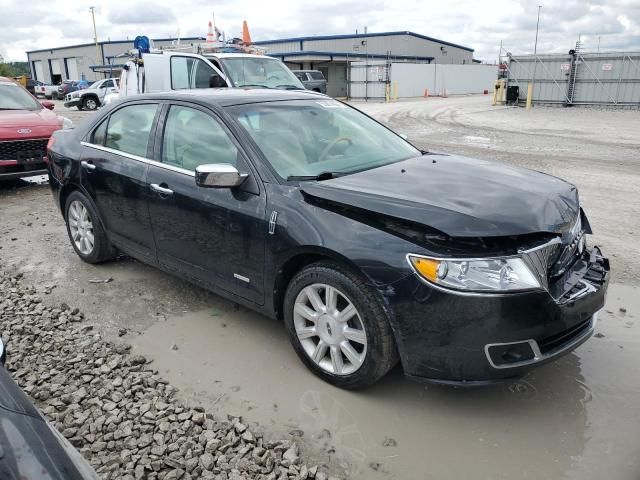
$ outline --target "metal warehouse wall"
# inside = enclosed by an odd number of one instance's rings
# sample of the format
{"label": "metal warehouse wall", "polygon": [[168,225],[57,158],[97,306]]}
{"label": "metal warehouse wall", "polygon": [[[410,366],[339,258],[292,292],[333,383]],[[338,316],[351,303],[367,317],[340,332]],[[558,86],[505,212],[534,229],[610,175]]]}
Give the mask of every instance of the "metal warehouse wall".
{"label": "metal warehouse wall", "polygon": [[526,101],[528,83],[534,81],[533,102],[544,104],[581,105],[640,106],[640,52],[590,53],[578,53],[571,55],[543,55],[511,56],[508,67],[508,84],[520,86],[520,101]]}
{"label": "metal warehouse wall", "polygon": [[[468,64],[472,63],[473,52],[468,50],[448,45],[442,43],[405,34],[383,35],[377,36],[373,35],[344,38],[325,38],[302,40],[293,39],[290,41],[274,43],[266,42],[267,43],[255,42],[265,48],[268,54],[277,53],[289,53],[302,51],[317,52],[332,52],[386,55],[390,51],[392,55],[405,55],[423,57],[434,57],[434,62],[452,64]],[[368,45],[362,46],[361,41],[366,41]]]}
{"label": "metal warehouse wall", "polygon": [[426,88],[430,95],[457,94],[469,94],[482,93],[486,90],[492,91],[498,74],[498,65],[451,65],[394,63],[391,69],[391,82],[397,82],[399,98],[422,96]]}
{"label": "metal warehouse wall", "polygon": [[[52,82],[51,73],[59,70],[62,80],[79,80],[83,74],[89,82],[106,77],[104,74],[92,72],[90,66],[98,64],[109,64],[112,57],[122,54],[133,48],[133,40],[98,43],[99,58],[96,58],[96,44],[89,44],[27,52],[32,78],[48,83]],[[173,38],[164,40],[154,40],[154,46],[158,47],[171,45]],[[73,75],[73,68],[69,68],[70,63],[74,63],[77,76]],[[183,43],[187,45],[195,39],[184,39]],[[119,60],[115,59],[113,63],[123,63]]]}
{"label": "metal warehouse wall", "polygon": [[401,63],[392,63],[388,65],[383,61],[376,62],[353,62],[350,68],[349,91],[349,97],[355,99],[385,99],[387,81],[396,88],[398,98],[421,97],[427,89],[430,95],[449,95],[482,93],[486,90],[492,91],[498,72],[498,67],[494,65],[460,65]]}

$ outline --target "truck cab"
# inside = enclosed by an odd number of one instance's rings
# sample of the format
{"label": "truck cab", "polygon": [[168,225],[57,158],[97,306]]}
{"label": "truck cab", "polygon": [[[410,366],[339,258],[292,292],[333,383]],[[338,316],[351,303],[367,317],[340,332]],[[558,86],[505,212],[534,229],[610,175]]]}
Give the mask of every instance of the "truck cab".
{"label": "truck cab", "polygon": [[267,56],[242,53],[212,53],[202,54],[167,51],[157,53],[149,53],[143,55],[145,73],[145,92],[159,92],[184,89],[221,87],[236,88],[265,88],[288,89],[304,89],[304,87],[291,71],[279,60]]}

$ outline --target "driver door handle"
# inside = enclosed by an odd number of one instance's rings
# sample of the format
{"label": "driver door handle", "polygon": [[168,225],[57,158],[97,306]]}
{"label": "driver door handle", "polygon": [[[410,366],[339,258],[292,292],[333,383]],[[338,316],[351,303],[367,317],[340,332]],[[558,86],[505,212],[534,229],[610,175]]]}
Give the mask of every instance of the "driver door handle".
{"label": "driver door handle", "polygon": [[93,164],[86,161],[81,161],[81,166],[87,170],[92,171],[96,169],[97,168],[96,165]]}
{"label": "driver door handle", "polygon": [[163,195],[173,195],[174,192],[171,189],[163,187],[157,184],[151,184],[150,186],[152,190]]}

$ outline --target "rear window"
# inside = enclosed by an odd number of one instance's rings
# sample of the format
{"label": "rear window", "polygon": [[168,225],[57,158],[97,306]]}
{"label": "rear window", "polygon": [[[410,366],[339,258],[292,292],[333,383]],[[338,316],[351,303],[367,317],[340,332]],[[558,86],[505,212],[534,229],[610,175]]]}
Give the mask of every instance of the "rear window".
{"label": "rear window", "polygon": [[316,80],[323,80],[325,79],[322,73],[320,72],[309,72],[311,79]]}

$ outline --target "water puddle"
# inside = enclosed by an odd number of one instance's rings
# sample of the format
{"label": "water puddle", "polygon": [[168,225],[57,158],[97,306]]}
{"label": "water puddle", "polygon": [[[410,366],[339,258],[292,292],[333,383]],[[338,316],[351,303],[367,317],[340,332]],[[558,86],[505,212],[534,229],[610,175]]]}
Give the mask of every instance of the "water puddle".
{"label": "water puddle", "polygon": [[515,384],[479,389],[456,389],[423,385],[406,380],[398,367],[374,387],[362,392],[341,391],[322,382],[309,373],[295,355],[280,324],[253,313],[225,305],[157,322],[133,342],[137,351],[151,356],[160,372],[193,400],[215,411],[237,413],[277,434],[302,431],[307,448],[347,468],[350,479],[396,478],[409,479],[444,478],[603,478],[615,471],[615,478],[637,478],[640,466],[640,289],[613,284],[598,327],[599,335],[569,355],[530,374]]}

